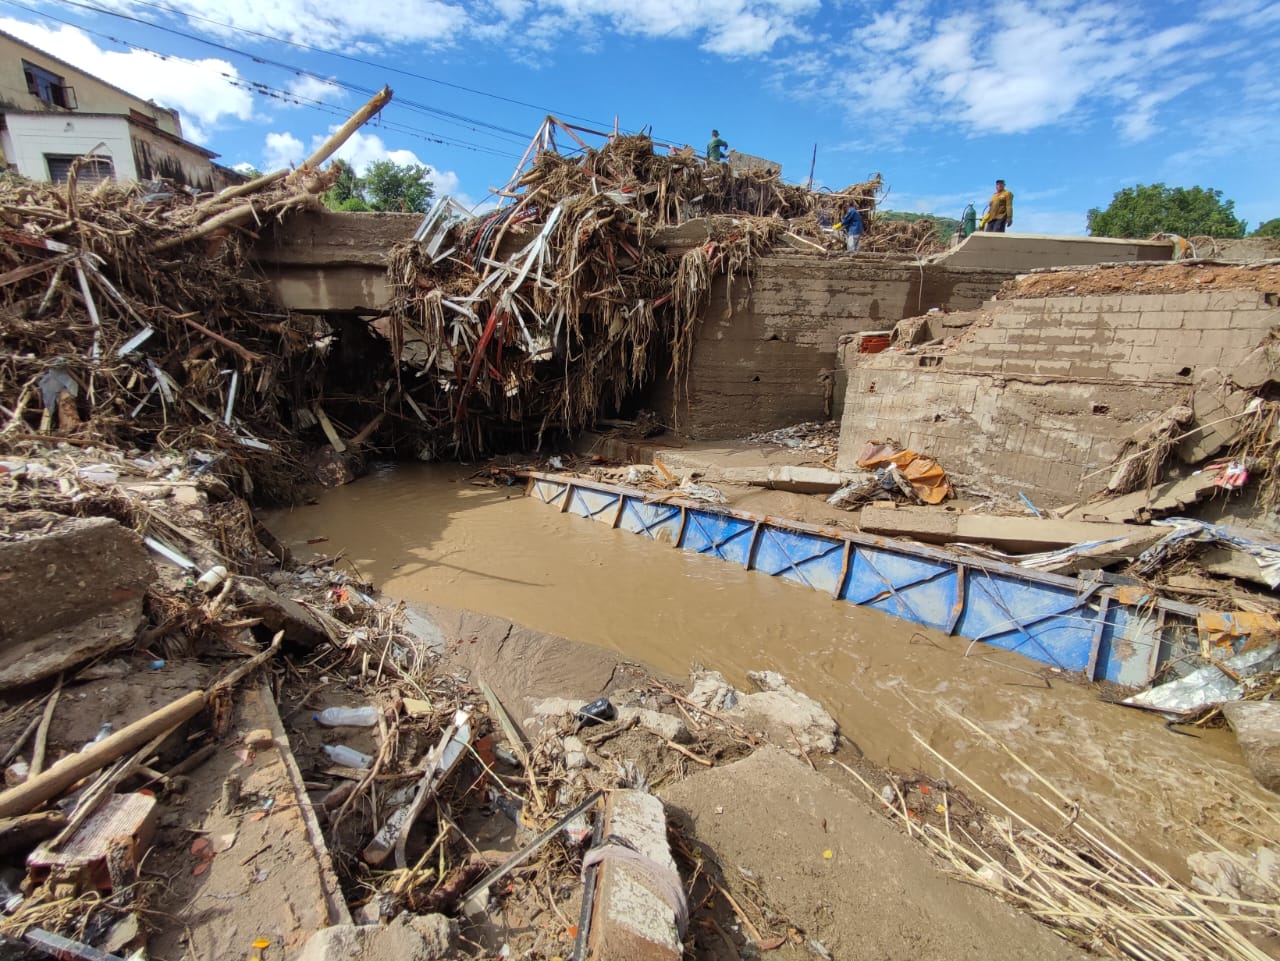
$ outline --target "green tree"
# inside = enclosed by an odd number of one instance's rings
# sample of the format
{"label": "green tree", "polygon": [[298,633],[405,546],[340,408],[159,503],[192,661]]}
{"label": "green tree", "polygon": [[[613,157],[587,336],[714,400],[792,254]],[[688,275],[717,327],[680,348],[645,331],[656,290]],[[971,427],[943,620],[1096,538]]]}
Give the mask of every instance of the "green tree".
{"label": "green tree", "polygon": [[[361,181],[351,164],[341,159],[335,159],[329,169],[338,171],[338,177],[334,184],[323,196],[322,200],[326,207],[333,210],[351,209],[343,206],[354,199],[363,202]],[[367,205],[359,209],[369,209]]]}
{"label": "green tree", "polygon": [[1266,237],[1280,239],[1280,218],[1273,218],[1259,225],[1251,235],[1255,237]]}
{"label": "green tree", "polygon": [[421,164],[411,163],[401,165],[389,160],[381,160],[371,163],[362,178],[363,195],[374,210],[401,212],[426,212],[434,195],[434,188],[428,176],[429,169]]}
{"label": "green tree", "polygon": [[1088,231],[1093,236],[1124,238],[1143,238],[1159,233],[1174,233],[1183,236],[1207,236],[1227,238],[1244,237],[1246,223],[1235,216],[1233,200],[1223,200],[1221,191],[1197,186],[1192,188],[1168,187],[1162,182],[1150,185],[1139,185],[1116,192],[1110,205],[1104,210],[1094,208],[1088,211]]}

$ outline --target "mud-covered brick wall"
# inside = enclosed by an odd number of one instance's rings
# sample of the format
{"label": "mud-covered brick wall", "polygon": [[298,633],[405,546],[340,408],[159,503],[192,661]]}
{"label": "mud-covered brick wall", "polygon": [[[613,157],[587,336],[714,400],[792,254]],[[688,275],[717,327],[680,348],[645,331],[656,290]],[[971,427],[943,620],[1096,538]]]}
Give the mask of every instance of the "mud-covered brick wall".
{"label": "mud-covered brick wall", "polygon": [[680,432],[694,439],[723,439],[824,417],[828,388],[821,375],[824,370],[834,379],[830,397],[834,416],[838,416],[846,390],[835,358],[841,335],[891,329],[900,320],[936,306],[973,307],[992,296],[1012,274],[1004,272],[941,269],[900,258],[775,254],[759,259],[751,278],[738,276],[730,289],[726,278],[717,279],[698,329],[684,397],[676,417],[674,384],[664,383],[651,401],[667,423],[678,423]]}
{"label": "mud-covered brick wall", "polygon": [[861,448],[870,439],[890,439],[938,458],[945,467],[990,487],[1025,491],[1051,505],[1073,501],[1106,485],[1107,468],[1129,434],[1167,409],[1223,384],[1280,319],[1268,295],[1250,288],[1174,294],[1125,294],[998,301],[987,304],[991,325],[971,328],[961,343],[945,353],[858,355],[846,352],[848,382],[837,465],[851,470]]}

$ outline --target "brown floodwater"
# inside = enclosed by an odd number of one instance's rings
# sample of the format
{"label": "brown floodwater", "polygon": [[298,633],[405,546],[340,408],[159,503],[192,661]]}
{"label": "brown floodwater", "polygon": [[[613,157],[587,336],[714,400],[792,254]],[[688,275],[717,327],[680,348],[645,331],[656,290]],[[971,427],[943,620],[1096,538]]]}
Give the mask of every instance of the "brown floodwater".
{"label": "brown floodwater", "polygon": [[[338,551],[390,596],[496,614],[538,630],[612,649],[672,675],[707,666],[743,687],[747,670],[774,669],[829,709],[845,733],[870,759],[898,770],[956,778],[914,740],[915,734],[1007,802],[1049,827],[1033,776],[956,720],[957,713],[977,723],[1166,868],[1185,876],[1185,855],[1211,846],[1197,835],[1203,829],[1231,848],[1252,847],[1276,839],[1280,803],[1252,779],[1229,731],[1207,729],[1194,738],[1168,730],[1159,716],[1104,703],[1097,689],[1074,683],[1019,655],[977,645],[839,601],[791,583],[574,517],[522,496],[522,488],[476,487],[459,468],[398,464],[321,495],[317,504],[265,515],[269,527],[299,554]],[[329,540],[313,549],[304,542],[321,535]]]}

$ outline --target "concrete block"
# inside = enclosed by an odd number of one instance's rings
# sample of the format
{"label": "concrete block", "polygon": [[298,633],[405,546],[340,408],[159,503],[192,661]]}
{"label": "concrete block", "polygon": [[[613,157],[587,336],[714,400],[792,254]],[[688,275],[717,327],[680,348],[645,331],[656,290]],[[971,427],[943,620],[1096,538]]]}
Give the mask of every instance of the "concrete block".
{"label": "concrete block", "polygon": [[1008,360],[1004,365],[1004,372],[1008,374],[1031,374],[1035,372],[1035,360],[1018,358]]}
{"label": "concrete block", "polygon": [[1188,329],[1209,330],[1217,330],[1229,328],[1233,325],[1233,312],[1227,311],[1209,311],[1198,310],[1184,312],[1184,327]]}
{"label": "concrete block", "polygon": [[0,543],[0,582],[5,603],[0,605],[0,689],[30,683],[52,675],[93,657],[132,642],[142,619],[144,593],[157,574],[139,537],[109,517],[71,518],[39,511],[11,514],[7,529],[16,539]]}
{"label": "concrete block", "polygon": [[1166,295],[1165,304],[1167,309],[1180,309],[1186,311],[1205,311],[1210,309],[1210,294],[1202,291],[1193,291],[1174,295]]}
{"label": "concrete block", "polygon": [[1209,291],[1206,308],[1210,310],[1234,310],[1240,308],[1247,308],[1256,307],[1264,303],[1261,294],[1255,290],[1243,288]]}
{"label": "concrete block", "polygon": [[[862,508],[859,525],[864,532],[893,536],[901,536],[936,544],[967,541],[991,544],[1003,550],[1026,552],[1055,549],[1095,540],[1140,537],[1134,544],[1152,542],[1161,536],[1160,530],[1136,528],[1132,525],[1056,520],[1046,518],[973,515],[933,508],[900,507],[889,508],[872,505]],[[1062,469],[1058,461],[1044,458],[1028,458],[1037,462],[1023,464],[1023,472],[1029,474]]]}
{"label": "concrete block", "polygon": [[1155,343],[1160,334],[1155,328],[1139,328],[1135,326],[1124,326],[1115,328],[1113,343],[1120,345],[1149,346]]}
{"label": "concrete block", "polygon": [[1107,364],[1099,362],[1072,362],[1068,372],[1070,377],[1080,380],[1098,380],[1111,378],[1111,369]]}
{"label": "concrete block", "polygon": [[1170,329],[1181,328],[1183,320],[1183,313],[1179,311],[1144,311],[1139,314],[1139,328]]}
{"label": "concrete block", "polygon": [[683,887],[667,842],[665,809],[659,798],[637,790],[617,790],[609,795],[604,833],[626,840],[634,851],[652,862],[653,867],[642,867],[622,859],[605,858],[600,865],[590,934],[591,956],[598,961],[679,961],[682,956],[682,939],[668,895],[683,897]]}
{"label": "concrete block", "polygon": [[1131,313],[1160,311],[1164,308],[1162,295],[1135,294],[1126,294],[1121,297],[1121,312]]}
{"label": "concrete block", "polygon": [[1115,329],[1108,327],[1094,326],[1083,328],[1077,328],[1074,333],[1073,343],[1083,345],[1103,345],[1112,343],[1115,339]]}
{"label": "concrete block", "polygon": [[453,956],[458,938],[458,922],[442,915],[423,915],[401,914],[388,924],[359,925],[343,924],[322,929],[313,934],[294,961],[440,961]]}
{"label": "concrete block", "polygon": [[1038,360],[1034,362],[1034,373],[1047,376],[1066,377],[1070,375],[1071,364],[1070,360],[1064,359],[1062,360]]}

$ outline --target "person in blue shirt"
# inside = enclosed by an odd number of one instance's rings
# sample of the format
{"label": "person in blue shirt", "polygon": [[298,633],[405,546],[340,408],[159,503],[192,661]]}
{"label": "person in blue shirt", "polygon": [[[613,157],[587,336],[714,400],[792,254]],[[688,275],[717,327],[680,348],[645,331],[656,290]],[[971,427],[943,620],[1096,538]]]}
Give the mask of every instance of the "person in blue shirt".
{"label": "person in blue shirt", "polygon": [[862,217],[855,205],[851,203],[842,217],[841,224],[846,233],[846,249],[850,252],[857,252],[864,232],[864,225]]}

